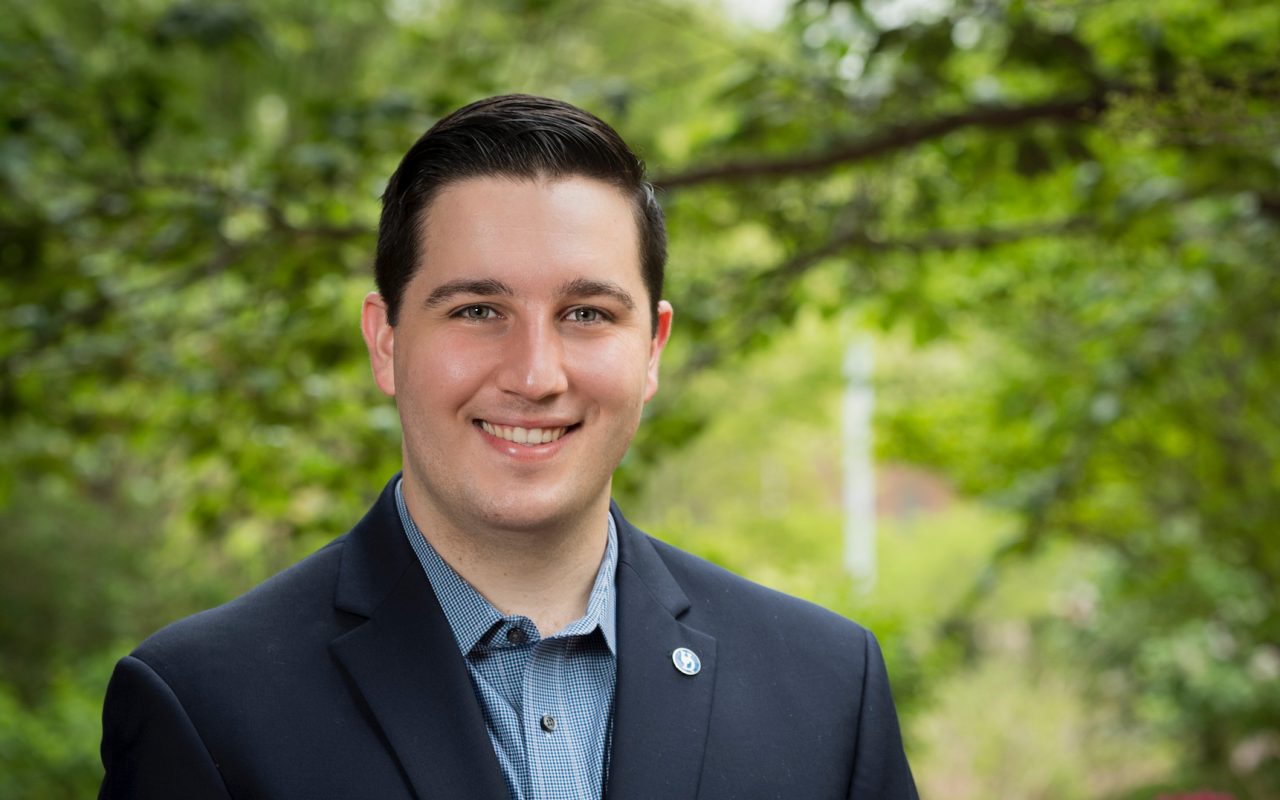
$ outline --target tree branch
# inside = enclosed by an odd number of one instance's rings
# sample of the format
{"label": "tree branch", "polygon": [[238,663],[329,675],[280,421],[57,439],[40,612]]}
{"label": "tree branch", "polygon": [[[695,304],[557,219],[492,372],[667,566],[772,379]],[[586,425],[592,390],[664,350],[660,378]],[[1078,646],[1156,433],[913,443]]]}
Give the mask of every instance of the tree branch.
{"label": "tree branch", "polygon": [[977,106],[954,114],[893,126],[865,137],[839,144],[825,151],[784,158],[734,161],[694,169],[654,180],[657,188],[669,190],[707,183],[740,181],[758,177],[808,174],[898,151],[964,128],[1008,129],[1043,120],[1056,120],[1064,122],[1083,122],[1103,111],[1108,105],[1107,92],[1098,92],[1081,98],[1049,101],[1018,106]]}
{"label": "tree branch", "polygon": [[769,280],[789,280],[794,279],[825,258],[836,255],[845,250],[858,249],[883,252],[890,251],[922,252],[973,249],[981,250],[1029,239],[1053,236],[1082,231],[1095,226],[1097,221],[1087,216],[1073,216],[1061,220],[1040,222],[1005,228],[982,228],[966,231],[940,231],[909,238],[883,239],[872,235],[859,228],[836,235],[819,247],[796,255],[764,273],[762,277]]}
{"label": "tree branch", "polygon": [[[1030,239],[1084,232],[1097,226],[1097,220],[1086,216],[1074,216],[1058,220],[1038,222],[1004,228],[982,228],[966,231],[941,231],[908,238],[884,239],[873,236],[860,228],[837,234],[816,248],[800,253],[753,277],[741,272],[728,276],[726,280],[727,285],[739,286],[751,280],[771,285],[760,305],[749,313],[738,314],[745,326],[748,319],[753,326],[759,319],[777,314],[786,292],[786,287],[823,260],[849,250],[926,252],[971,249],[987,249]],[[752,334],[746,326],[731,335],[724,344],[705,343],[678,370],[684,376],[711,367],[727,352],[739,352]]]}

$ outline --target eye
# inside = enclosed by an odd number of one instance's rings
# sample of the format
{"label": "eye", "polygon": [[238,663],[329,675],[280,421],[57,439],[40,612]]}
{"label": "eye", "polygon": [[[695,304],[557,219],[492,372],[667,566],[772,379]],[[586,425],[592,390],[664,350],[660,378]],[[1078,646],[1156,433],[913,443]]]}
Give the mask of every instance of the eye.
{"label": "eye", "polygon": [[599,309],[590,307],[578,307],[573,309],[566,315],[566,319],[572,322],[589,324],[607,321],[608,317],[604,312]]}
{"label": "eye", "polygon": [[480,304],[476,304],[463,307],[454,312],[454,316],[463,319],[477,321],[491,319],[497,317],[497,312],[492,307]]}

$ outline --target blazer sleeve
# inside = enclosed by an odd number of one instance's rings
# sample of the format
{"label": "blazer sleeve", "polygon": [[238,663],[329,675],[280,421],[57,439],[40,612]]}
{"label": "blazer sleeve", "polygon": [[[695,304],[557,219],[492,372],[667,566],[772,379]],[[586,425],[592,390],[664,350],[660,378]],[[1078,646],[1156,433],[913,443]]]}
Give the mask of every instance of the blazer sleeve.
{"label": "blazer sleeve", "polygon": [[866,630],[865,665],[852,777],[849,792],[849,800],[918,800],[918,795],[905,753],[886,668],[881,650],[874,636]]}
{"label": "blazer sleeve", "polygon": [[229,795],[217,767],[182,705],[170,687],[147,663],[129,655],[118,662],[108,688],[104,705],[101,756],[106,773],[99,794],[99,800],[143,800],[180,797],[195,800],[229,800]]}

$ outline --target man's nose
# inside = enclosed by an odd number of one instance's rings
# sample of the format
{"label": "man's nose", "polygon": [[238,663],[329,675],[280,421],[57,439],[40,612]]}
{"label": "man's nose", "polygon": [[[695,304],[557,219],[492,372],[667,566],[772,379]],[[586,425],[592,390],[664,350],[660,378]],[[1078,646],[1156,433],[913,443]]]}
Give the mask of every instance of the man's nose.
{"label": "man's nose", "polygon": [[530,400],[541,400],[566,391],[568,387],[568,378],[565,368],[563,343],[553,323],[527,320],[515,326],[503,342],[502,364],[498,376],[499,388],[506,392],[519,395]]}

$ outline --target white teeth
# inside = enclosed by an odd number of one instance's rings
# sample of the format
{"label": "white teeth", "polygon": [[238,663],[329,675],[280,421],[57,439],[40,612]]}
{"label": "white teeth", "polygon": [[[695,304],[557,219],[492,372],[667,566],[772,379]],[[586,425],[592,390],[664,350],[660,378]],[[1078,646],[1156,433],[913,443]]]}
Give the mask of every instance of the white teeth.
{"label": "white teeth", "polygon": [[483,420],[480,423],[483,430],[491,435],[504,440],[525,445],[533,445],[549,443],[558,440],[567,431],[567,427],[547,428],[526,428],[515,426],[507,426],[495,425]]}

